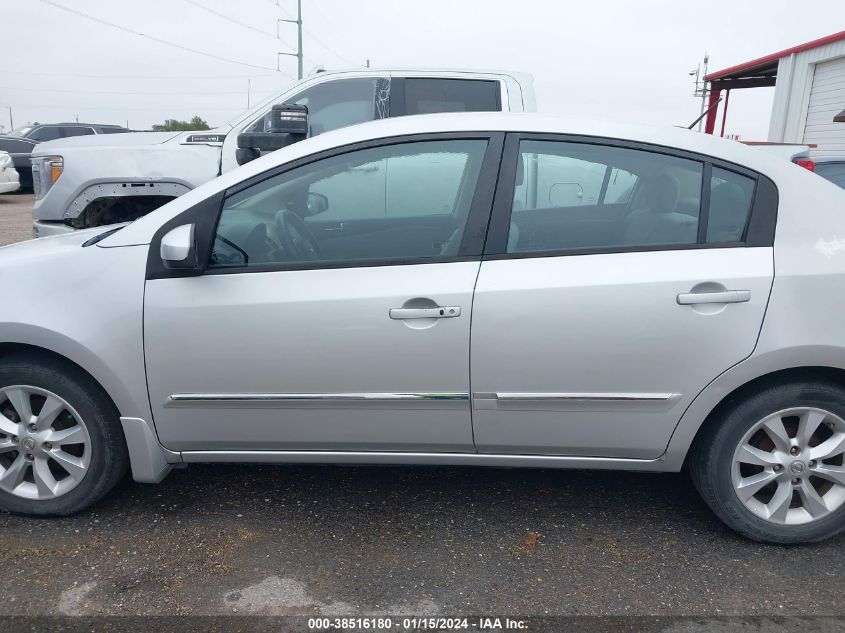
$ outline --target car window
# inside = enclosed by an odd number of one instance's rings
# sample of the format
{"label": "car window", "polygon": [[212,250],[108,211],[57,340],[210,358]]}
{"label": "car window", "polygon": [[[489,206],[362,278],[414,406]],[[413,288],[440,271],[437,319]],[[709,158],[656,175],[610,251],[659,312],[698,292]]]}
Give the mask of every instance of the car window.
{"label": "car window", "polygon": [[27,137],[28,133],[33,129],[32,126],[21,126],[23,127],[16,128],[10,131],[8,134],[10,136]]}
{"label": "car window", "polygon": [[31,153],[33,148],[34,144],[31,140],[26,140],[2,136],[0,136],[0,150],[12,153]]}
{"label": "car window", "polygon": [[405,80],[405,101],[406,115],[445,112],[500,111],[500,82],[484,80],[409,78]]}
{"label": "car window", "polygon": [[[309,136],[314,136],[336,129],[381,118],[376,102],[377,86],[381,91],[389,90],[389,82],[371,78],[361,78],[330,81],[310,87],[287,102],[307,106],[309,121]],[[247,128],[249,132],[267,131],[270,118],[266,116]]]}
{"label": "car window", "polygon": [[93,128],[87,127],[69,126],[62,128],[63,136],[68,137],[90,135],[95,134]]}
{"label": "car window", "polygon": [[359,150],[323,159],[270,178],[226,199],[218,225],[209,268],[280,264],[339,263],[372,260],[438,259],[457,256],[487,144],[485,140],[445,140],[407,143]]}
{"label": "car window", "polygon": [[59,127],[53,126],[46,126],[35,129],[29,136],[29,138],[42,142],[61,138],[61,132]]}
{"label": "car window", "polygon": [[845,188],[845,162],[832,162],[828,163],[816,163],[815,168],[816,173],[826,179],[843,188]]}
{"label": "car window", "polygon": [[696,244],[701,203],[702,163],[655,152],[618,147],[566,142],[525,140],[520,143],[507,252],[514,253],[526,252],[692,244]]}
{"label": "car window", "polygon": [[755,181],[748,177],[713,166],[710,187],[710,202],[706,241],[710,243],[717,242],[736,242],[742,240],[750,212],[754,191]]}

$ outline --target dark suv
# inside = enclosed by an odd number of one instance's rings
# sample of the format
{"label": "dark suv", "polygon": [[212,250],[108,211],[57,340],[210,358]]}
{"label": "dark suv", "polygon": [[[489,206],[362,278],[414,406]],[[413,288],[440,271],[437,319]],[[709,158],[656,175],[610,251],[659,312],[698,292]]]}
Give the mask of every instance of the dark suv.
{"label": "dark suv", "polygon": [[23,126],[11,131],[7,136],[25,138],[40,142],[75,136],[83,136],[87,135],[129,132],[130,130],[122,126],[80,123],[64,123],[42,124],[36,123],[29,125]]}
{"label": "dark suv", "polygon": [[20,176],[21,189],[33,189],[30,155],[35,145],[39,142],[77,136],[130,132],[130,130],[121,126],[96,124],[78,123],[68,123],[43,124],[37,123],[16,128],[6,135],[0,136],[0,151],[8,152],[12,156],[13,163]]}

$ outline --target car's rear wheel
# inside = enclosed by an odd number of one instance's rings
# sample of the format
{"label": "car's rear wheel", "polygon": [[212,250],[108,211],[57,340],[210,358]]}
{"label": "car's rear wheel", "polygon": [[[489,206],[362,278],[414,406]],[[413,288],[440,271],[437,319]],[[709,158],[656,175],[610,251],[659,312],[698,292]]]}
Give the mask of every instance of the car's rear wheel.
{"label": "car's rear wheel", "polygon": [[21,353],[0,360],[0,507],[11,512],[40,515],[66,515],[80,511],[100,499],[126,472],[128,457],[117,411],[98,385],[86,374],[66,361],[39,353]]}
{"label": "car's rear wheel", "polygon": [[797,382],[771,385],[746,396],[730,408],[721,420],[714,420],[697,440],[690,459],[691,473],[696,486],[704,499],[717,515],[736,531],[755,540],[783,544],[820,541],[845,529],[845,389],[833,383],[819,382]]}

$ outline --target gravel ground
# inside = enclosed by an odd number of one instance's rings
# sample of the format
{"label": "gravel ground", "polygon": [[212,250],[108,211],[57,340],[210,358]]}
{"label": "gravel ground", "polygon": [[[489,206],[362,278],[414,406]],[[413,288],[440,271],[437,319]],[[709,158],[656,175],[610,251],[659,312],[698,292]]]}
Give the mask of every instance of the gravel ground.
{"label": "gravel ground", "polygon": [[34,195],[29,193],[0,194],[0,246],[32,238],[32,221],[31,212],[34,199]]}
{"label": "gravel ground", "polygon": [[[0,583],[0,615],[370,614],[671,615],[845,616],[845,536],[807,547],[775,547],[748,542],[729,531],[702,505],[686,476],[566,471],[411,467],[255,466],[195,466],[173,472],[161,485],[143,485],[127,480],[91,511],[66,519],[34,520],[0,513],[1,558],[7,560]],[[31,194],[0,195],[0,244],[30,238]]]}

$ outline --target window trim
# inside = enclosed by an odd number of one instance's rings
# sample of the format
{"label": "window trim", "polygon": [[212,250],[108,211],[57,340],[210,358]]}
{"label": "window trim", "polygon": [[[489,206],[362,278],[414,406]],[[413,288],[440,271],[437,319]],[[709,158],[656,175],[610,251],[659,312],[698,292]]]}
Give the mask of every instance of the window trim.
{"label": "window trim", "polygon": [[[490,220],[490,210],[495,192],[502,156],[505,132],[450,132],[415,134],[375,139],[339,146],[278,165],[215,194],[179,214],[157,230],[150,244],[146,279],[174,278],[206,275],[356,268],[460,262],[481,260]],[[451,140],[487,140],[487,147],[483,157],[464,232],[457,257],[396,258],[319,262],[284,263],[220,268],[209,268],[212,246],[225,201],[229,197],[271,178],[324,159],[366,149],[412,143]],[[195,223],[198,257],[202,267],[197,270],[172,270],[164,267],[159,257],[160,239],[172,228],[191,222]]]}
{"label": "window trim", "polygon": [[[483,260],[517,259],[579,255],[688,250],[769,246],[773,245],[776,222],[778,195],[776,185],[768,178],[746,167],[721,159],[692,151],[638,141],[574,134],[528,133],[511,132],[506,135],[497,191],[494,201]],[[508,253],[507,246],[520,145],[522,140],[578,143],[645,151],[698,162],[702,164],[702,189],[697,244],[680,244],[574,248]],[[704,223],[704,240],[709,219],[710,177],[714,166],[752,179],[755,183],[753,196],[742,240],[734,242],[702,242],[701,224]]]}

